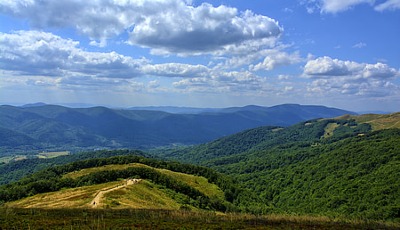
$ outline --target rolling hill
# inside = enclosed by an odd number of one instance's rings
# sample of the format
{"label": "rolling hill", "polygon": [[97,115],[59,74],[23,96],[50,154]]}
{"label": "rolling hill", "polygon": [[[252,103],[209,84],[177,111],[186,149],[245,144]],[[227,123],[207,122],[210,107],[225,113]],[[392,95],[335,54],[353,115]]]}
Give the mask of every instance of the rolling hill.
{"label": "rolling hill", "polygon": [[76,161],[66,165],[51,167],[33,174],[16,182],[1,186],[0,192],[0,202],[8,202],[6,207],[15,208],[50,208],[54,209],[75,208],[117,208],[121,209],[132,208],[186,210],[192,209],[196,210],[201,209],[218,211],[235,210],[233,203],[238,198],[231,194],[237,189],[229,179],[209,169],[201,167],[161,161],[134,155],[127,155],[108,158],[99,158],[82,161]]}
{"label": "rolling hill", "polygon": [[221,137],[226,136],[248,129],[267,125],[288,126],[308,119],[333,117],[352,113],[347,111],[319,106],[308,106],[289,104],[271,107],[249,106],[210,110],[205,110],[201,113],[191,114],[177,114],[160,111],[142,110],[131,110],[111,109],[103,107],[81,108],[71,108],[54,105],[38,104],[33,106],[16,107],[12,106],[0,106],[0,136],[6,137],[1,140],[0,151],[4,154],[31,152],[42,150],[52,151],[59,150],[67,150],[73,152],[86,149],[109,148],[128,148],[145,149],[162,146],[185,145],[204,143]]}
{"label": "rolling hill", "polygon": [[382,116],[378,115],[347,116],[336,119],[317,119],[304,122],[285,128],[275,127],[260,127],[219,139],[209,143],[191,147],[171,150],[158,153],[167,158],[207,166],[229,175],[238,180],[239,183],[253,191],[271,207],[276,211],[293,214],[308,214],[373,219],[390,219],[399,221],[400,217],[400,169],[400,129],[392,128],[399,120],[396,114]]}

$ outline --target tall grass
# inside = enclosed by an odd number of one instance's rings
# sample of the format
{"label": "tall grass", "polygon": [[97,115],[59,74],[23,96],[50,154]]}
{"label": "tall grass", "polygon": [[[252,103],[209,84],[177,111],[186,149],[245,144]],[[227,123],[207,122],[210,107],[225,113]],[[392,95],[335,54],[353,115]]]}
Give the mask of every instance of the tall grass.
{"label": "tall grass", "polygon": [[210,212],[195,212],[172,210],[158,210],[126,209],[119,210],[109,209],[102,209],[98,210],[92,209],[21,209],[2,207],[0,210],[0,229],[390,229],[400,229],[400,223],[391,223],[369,222],[353,220],[334,219],[323,217],[275,215],[257,216],[246,214],[225,214]]}

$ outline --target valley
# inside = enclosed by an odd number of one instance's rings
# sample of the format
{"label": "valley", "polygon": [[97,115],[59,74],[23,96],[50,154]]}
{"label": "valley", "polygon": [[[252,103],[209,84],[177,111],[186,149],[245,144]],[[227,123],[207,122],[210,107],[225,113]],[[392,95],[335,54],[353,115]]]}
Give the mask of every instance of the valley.
{"label": "valley", "polygon": [[[0,226],[7,226],[11,220],[19,223],[28,222],[34,225],[36,220],[47,221],[42,215],[66,215],[69,222],[53,222],[54,226],[93,226],[97,223],[103,226],[131,226],[150,228],[150,222],[174,228],[173,217],[181,220],[180,226],[194,226],[204,224],[210,228],[227,228],[264,229],[267,225],[272,229],[334,229],[343,228],[360,229],[371,228],[396,229],[400,227],[400,181],[400,134],[398,113],[383,115],[344,115],[333,118],[321,118],[308,120],[287,126],[262,126],[246,130],[198,145],[157,148],[145,151],[133,150],[101,150],[66,154],[49,152],[45,158],[35,158],[13,161],[0,165],[0,211],[14,213],[0,220]],[[85,215],[86,221],[76,223],[72,219],[79,219],[79,215]],[[31,214],[18,215],[25,210],[31,210]],[[136,221],[126,223],[128,216]],[[140,216],[149,216],[145,221]],[[78,210],[74,214],[68,210]]]}

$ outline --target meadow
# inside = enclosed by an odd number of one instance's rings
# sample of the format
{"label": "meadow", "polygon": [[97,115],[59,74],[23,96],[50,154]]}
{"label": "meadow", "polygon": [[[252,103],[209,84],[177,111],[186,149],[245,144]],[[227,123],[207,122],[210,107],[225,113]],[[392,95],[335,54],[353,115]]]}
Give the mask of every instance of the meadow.
{"label": "meadow", "polygon": [[0,210],[0,228],[3,229],[324,229],[328,230],[339,229],[385,229],[392,230],[400,228],[399,224],[386,222],[338,219],[314,216],[294,216],[273,214],[260,216],[247,214],[238,214],[234,213],[222,214],[217,212],[174,210],[127,209],[21,209],[2,207]]}

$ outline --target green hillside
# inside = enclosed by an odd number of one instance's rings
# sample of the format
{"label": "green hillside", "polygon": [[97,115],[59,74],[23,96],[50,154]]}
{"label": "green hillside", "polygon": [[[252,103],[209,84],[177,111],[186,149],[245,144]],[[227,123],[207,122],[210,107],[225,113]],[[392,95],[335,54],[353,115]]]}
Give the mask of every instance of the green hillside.
{"label": "green hillside", "polygon": [[[236,191],[239,191],[228,178],[209,169],[197,166],[155,160],[138,156],[129,155],[107,158],[92,159],[83,161],[77,161],[66,165],[51,167],[33,174],[16,182],[2,186],[0,190],[0,202],[7,202],[8,207],[39,208],[89,208],[97,193],[108,193],[102,199],[102,207],[139,208],[184,209],[202,209],[220,211],[225,211],[229,209],[235,209],[232,202],[237,201]],[[149,197],[154,201],[149,203]],[[92,203],[98,205],[99,201]]]}
{"label": "green hillside", "polygon": [[[266,207],[276,212],[294,214],[308,214],[371,219],[400,220],[400,150],[400,129],[386,129],[378,131],[371,131],[371,124],[359,122],[354,119],[349,120],[337,119],[322,119],[304,122],[286,128],[268,127],[261,127],[240,133],[206,144],[178,150],[170,150],[163,153],[165,157],[208,166],[236,178],[241,185],[256,193],[267,205]],[[257,210],[261,212],[268,212],[271,210]]]}

